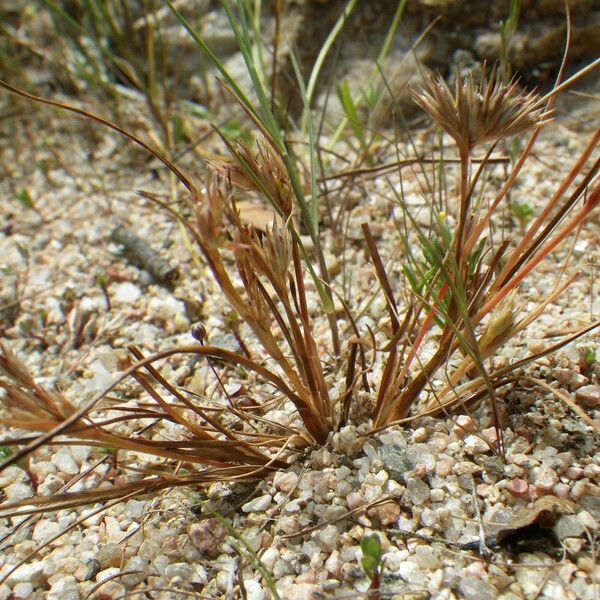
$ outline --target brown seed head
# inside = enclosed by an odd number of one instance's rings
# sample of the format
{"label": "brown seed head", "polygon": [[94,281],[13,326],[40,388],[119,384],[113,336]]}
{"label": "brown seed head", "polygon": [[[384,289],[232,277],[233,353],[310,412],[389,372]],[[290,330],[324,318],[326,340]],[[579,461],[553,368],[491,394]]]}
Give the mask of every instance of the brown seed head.
{"label": "brown seed head", "polygon": [[508,83],[503,83],[495,67],[489,76],[484,73],[479,85],[475,84],[470,74],[464,81],[457,80],[454,92],[439,74],[428,73],[425,78],[425,88],[413,92],[414,101],[454,139],[463,155],[469,154],[475,147],[485,142],[495,143],[503,138],[522,133],[531,128],[548,120],[548,116],[535,93],[518,89],[518,81],[514,78]]}

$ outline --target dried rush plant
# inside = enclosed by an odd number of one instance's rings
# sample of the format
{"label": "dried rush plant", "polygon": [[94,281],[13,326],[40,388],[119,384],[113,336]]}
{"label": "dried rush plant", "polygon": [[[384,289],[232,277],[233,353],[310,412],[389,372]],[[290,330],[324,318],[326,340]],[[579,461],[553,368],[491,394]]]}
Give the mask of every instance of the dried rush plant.
{"label": "dried rush plant", "polygon": [[[367,387],[365,361],[356,369],[360,347],[369,344],[360,338],[357,325],[347,309],[346,351],[333,356],[334,368],[328,372],[307,301],[307,255],[294,221],[296,198],[281,144],[247,111],[258,131],[256,149],[227,141],[231,156],[226,160],[211,160],[206,185],[201,189],[159,152],[125,130],[86,111],[30,95],[2,82],[3,87],[28,99],[66,109],[104,124],[138,144],[162,161],[187,188],[190,216],[185,217],[154,198],[180,221],[229,303],[254,336],[260,350],[235,352],[206,344],[202,331],[195,334],[199,343],[144,357],[137,348],[130,348],[135,360],[118,381],[81,406],[76,406],[60,393],[43,389],[5,344],[0,357],[5,415],[1,422],[13,429],[41,433],[33,438],[17,435],[2,442],[18,448],[0,467],[28,460],[38,447],[52,443],[88,444],[121,452],[120,477],[111,485],[3,504],[3,513],[33,512],[147,493],[178,485],[199,484],[219,480],[256,479],[282,468],[307,447],[326,442],[330,433],[347,421],[350,402],[359,386]],[[496,408],[496,389],[514,380],[515,371],[538,356],[529,356],[502,369],[492,370],[484,362],[529,324],[574,280],[574,276],[547,297],[536,310],[519,319],[515,297],[518,284],[587,218],[600,201],[599,159],[585,168],[600,139],[597,131],[564,180],[517,244],[505,239],[496,248],[484,234],[496,210],[516,180],[549,113],[549,102],[518,90],[515,82],[504,84],[494,72],[477,87],[470,78],[457,84],[453,92],[440,77],[428,76],[425,89],[415,92],[416,102],[456,140],[460,167],[457,226],[451,232],[432,207],[433,232],[426,234],[406,211],[407,219],[417,233],[425,260],[409,260],[405,271],[411,290],[411,301],[399,306],[368,225],[363,225],[366,244],[387,303],[393,335],[383,352],[385,356],[372,417],[375,429],[418,414],[433,414],[489,399],[498,436],[497,453],[503,454],[501,425]],[[153,364],[178,353],[197,355],[238,367],[269,384],[275,390],[274,401],[286,402],[296,418],[285,425],[270,419],[264,385],[244,404],[229,396],[221,382],[223,398],[218,408],[169,383]],[[534,133],[499,192],[488,205],[473,202],[475,189],[497,145],[507,137],[531,129]],[[241,221],[236,201],[241,191],[249,190],[266,198],[278,212],[279,221],[261,235]],[[133,376],[151,400],[131,406],[108,396],[123,380]],[[434,325],[441,328],[437,351],[427,359],[422,351]],[[591,324],[547,349],[546,354],[594,328]],[[485,158],[473,172],[472,152],[487,143]],[[337,385],[336,376],[345,361],[345,386]],[[169,436],[160,435],[160,423],[170,423]],[[155,459],[140,463],[140,454]],[[132,423],[127,434],[121,433],[126,423]]]}

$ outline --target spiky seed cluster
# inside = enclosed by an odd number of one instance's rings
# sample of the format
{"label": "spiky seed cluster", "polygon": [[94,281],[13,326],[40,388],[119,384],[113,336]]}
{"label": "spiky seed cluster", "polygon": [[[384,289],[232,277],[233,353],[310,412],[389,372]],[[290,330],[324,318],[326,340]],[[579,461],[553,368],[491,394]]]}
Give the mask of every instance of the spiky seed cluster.
{"label": "spiky seed cluster", "polygon": [[262,327],[271,322],[271,314],[260,289],[260,285],[257,273],[257,268],[258,258],[252,239],[252,233],[248,228],[242,227],[234,232],[233,239],[233,246],[236,265],[245,290],[248,296],[248,304],[246,308],[252,316],[258,326]]}
{"label": "spiky seed cluster", "polygon": [[467,155],[477,146],[485,142],[496,142],[501,139],[521,133],[543,122],[548,116],[535,93],[519,90],[516,77],[505,85],[494,68],[488,77],[484,71],[480,84],[476,85],[470,73],[463,82],[457,79],[454,92],[439,74],[428,73],[425,78],[425,88],[413,92],[414,101],[438,123],[455,140],[462,155]]}
{"label": "spiky seed cluster", "polygon": [[229,200],[223,185],[220,185],[218,181],[214,178],[209,178],[206,187],[206,192],[197,198],[195,203],[196,219],[198,230],[201,235],[204,242],[209,246],[219,246],[223,227],[223,219]]}
{"label": "spiky seed cluster", "polygon": [[292,209],[293,190],[287,168],[282,157],[267,140],[258,140],[258,152],[254,152],[244,144],[238,142],[234,147],[235,160],[206,160],[214,169],[237,187],[265,194],[271,202],[275,204],[286,218],[290,216]]}
{"label": "spiky seed cluster", "polygon": [[242,225],[233,233],[234,251],[237,257],[244,256],[256,272],[266,276],[275,287],[280,296],[286,294],[286,286],[287,276],[292,257],[292,247],[289,234],[285,226],[279,226],[274,223],[272,228],[259,237],[253,227]]}

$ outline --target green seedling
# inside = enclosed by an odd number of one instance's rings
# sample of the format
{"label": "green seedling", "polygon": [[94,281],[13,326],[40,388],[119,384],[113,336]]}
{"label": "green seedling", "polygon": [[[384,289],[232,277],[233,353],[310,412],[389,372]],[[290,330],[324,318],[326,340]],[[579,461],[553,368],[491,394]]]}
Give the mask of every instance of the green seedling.
{"label": "green seedling", "polygon": [[358,118],[357,105],[352,96],[348,85],[345,80],[338,88],[338,96],[347,119],[351,126],[355,136],[360,143],[362,149],[366,150],[366,141],[363,127]]}
{"label": "green seedling", "polygon": [[587,376],[596,365],[598,361],[597,360],[596,351],[592,348],[587,348],[581,349],[580,353],[579,366],[580,373]]}
{"label": "green seedling", "polygon": [[527,202],[523,202],[510,203],[510,213],[517,221],[522,234],[523,233],[527,224],[533,216],[533,209]]}
{"label": "green seedling", "polygon": [[22,207],[26,209],[30,209],[34,210],[35,206],[32,198],[30,194],[27,189],[23,189],[15,195],[16,200],[20,203]]}
{"label": "green seedling", "polygon": [[381,542],[377,534],[373,534],[364,536],[361,541],[361,550],[362,552],[361,565],[366,575],[371,581],[369,592],[369,598],[375,600],[379,600],[380,596],[381,576],[383,566],[382,559],[382,553]]}
{"label": "green seedling", "polygon": [[501,23],[500,30],[501,39],[500,46],[500,53],[499,58],[501,67],[501,71],[504,81],[510,80],[511,74],[511,67],[509,61],[509,49],[511,41],[518,24],[518,19],[521,7],[521,0],[511,0],[510,5],[508,18]]}

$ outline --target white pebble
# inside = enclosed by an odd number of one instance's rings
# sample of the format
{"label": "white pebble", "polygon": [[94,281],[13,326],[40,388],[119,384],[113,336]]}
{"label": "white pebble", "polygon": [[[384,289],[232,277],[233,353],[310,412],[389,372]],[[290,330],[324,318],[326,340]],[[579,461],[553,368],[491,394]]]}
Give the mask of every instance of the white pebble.
{"label": "white pebble", "polygon": [[6,495],[6,499],[10,501],[16,501],[24,499],[33,495],[32,489],[30,485],[19,482],[17,482],[10,485],[3,490]]}
{"label": "white pebble", "polygon": [[436,552],[431,547],[422,545],[416,547],[414,560],[422,569],[434,570],[440,568],[442,564]]}
{"label": "white pebble", "polygon": [[247,600],[266,600],[266,593],[261,584],[257,580],[253,579],[245,579],[244,582],[246,593]]}
{"label": "white pebble", "polygon": [[79,465],[75,461],[71,452],[65,445],[57,450],[52,458],[52,461],[59,470],[70,475],[76,475],[79,471]]}
{"label": "white pebble", "polygon": [[29,598],[33,592],[33,587],[31,583],[27,582],[17,583],[13,589],[13,593],[15,600],[25,600]]}
{"label": "white pebble", "polygon": [[70,575],[61,578],[53,584],[45,599],[47,600],[80,600],[80,596],[75,577]]}
{"label": "white pebble", "polygon": [[39,521],[35,526],[33,532],[32,537],[35,542],[39,543],[43,541],[48,540],[61,532],[61,528],[57,522],[53,521]]}
{"label": "white pebble", "polygon": [[314,539],[321,549],[326,552],[330,553],[337,548],[336,547],[339,537],[339,532],[336,526],[331,523],[324,528],[322,530],[318,531]]}
{"label": "white pebble", "polygon": [[272,499],[272,495],[266,494],[253,499],[246,503],[242,507],[242,511],[246,513],[257,512],[262,512],[268,509],[271,505]]}
{"label": "white pebble", "polygon": [[469,454],[476,454],[488,452],[490,449],[486,441],[475,435],[468,435],[465,440],[465,451]]}

